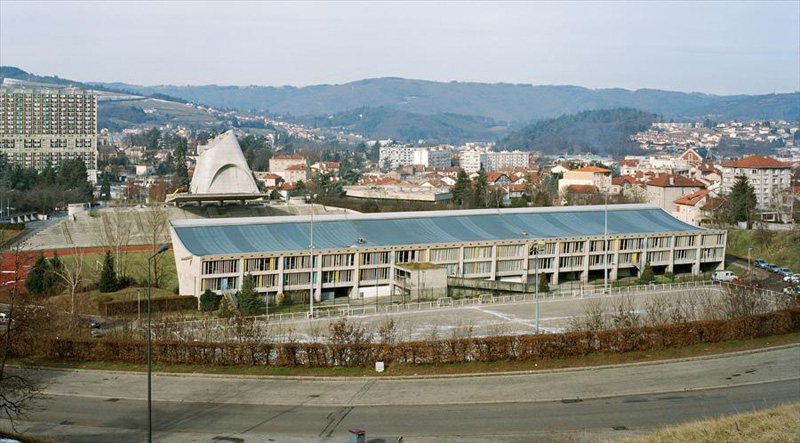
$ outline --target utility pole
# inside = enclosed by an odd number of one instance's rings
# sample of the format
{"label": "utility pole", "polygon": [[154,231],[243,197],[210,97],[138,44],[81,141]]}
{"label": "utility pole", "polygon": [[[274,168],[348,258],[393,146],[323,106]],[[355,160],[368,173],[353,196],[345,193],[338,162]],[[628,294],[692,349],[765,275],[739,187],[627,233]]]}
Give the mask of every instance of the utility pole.
{"label": "utility pole", "polygon": [[608,267],[609,263],[608,256],[608,190],[607,187],[604,194],[605,196],[604,225],[604,243],[603,252],[604,256],[603,260],[604,266],[604,294],[608,293]]}
{"label": "utility pole", "polygon": [[310,268],[310,280],[309,284],[310,292],[310,316],[313,320],[314,314],[314,263],[313,258],[314,260],[313,227],[313,218],[314,214],[313,201],[311,207],[310,230],[310,254],[309,252],[310,260],[309,266]]}
{"label": "utility pole", "polygon": [[534,244],[534,252],[535,274],[535,298],[534,296],[535,304],[535,328],[536,334],[539,334],[539,299],[538,295],[539,279],[539,271],[538,254],[539,246],[538,242]]}

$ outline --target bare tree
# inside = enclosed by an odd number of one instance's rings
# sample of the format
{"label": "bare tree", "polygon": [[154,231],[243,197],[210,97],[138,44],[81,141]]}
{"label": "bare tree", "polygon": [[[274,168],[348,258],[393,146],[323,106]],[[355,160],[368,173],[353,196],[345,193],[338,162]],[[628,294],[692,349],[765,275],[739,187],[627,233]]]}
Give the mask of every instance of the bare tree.
{"label": "bare tree", "polygon": [[131,212],[116,207],[113,211],[106,211],[101,214],[102,228],[97,231],[98,242],[114,254],[117,274],[118,278],[127,277],[128,251],[128,247],[132,241],[134,226],[134,221],[131,216]]}
{"label": "bare tree", "polygon": [[[145,237],[147,242],[151,247],[151,253],[155,253],[158,248],[166,239],[168,232],[168,228],[169,212],[162,206],[154,206],[143,211],[137,213],[137,221],[141,230]],[[164,270],[166,263],[163,256],[157,255],[153,259],[153,278],[151,282],[154,287],[163,287],[165,274]]]}
{"label": "bare tree", "polygon": [[77,247],[73,247],[73,252],[70,260],[64,260],[64,263],[60,270],[56,270],[56,274],[66,283],[70,291],[71,308],[69,313],[74,314],[75,312],[75,294],[78,288],[83,282],[83,272],[84,260],[83,256]]}
{"label": "bare tree", "polygon": [[13,336],[23,327],[29,323],[24,320],[33,310],[26,301],[21,299],[20,287],[23,283],[22,268],[30,262],[31,257],[23,252],[20,245],[15,245],[9,255],[11,262],[12,280],[6,282],[8,293],[8,309],[2,331],[2,349],[0,349],[0,413],[6,416],[14,428],[15,420],[22,418],[40,393],[39,383],[24,370],[17,370],[12,373],[6,369],[8,359],[12,356],[14,343]]}

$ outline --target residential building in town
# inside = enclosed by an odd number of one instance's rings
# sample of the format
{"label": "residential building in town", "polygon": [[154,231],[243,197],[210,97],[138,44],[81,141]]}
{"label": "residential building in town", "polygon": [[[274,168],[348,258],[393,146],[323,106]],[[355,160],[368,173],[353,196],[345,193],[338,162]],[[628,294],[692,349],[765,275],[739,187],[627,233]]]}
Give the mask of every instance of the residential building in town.
{"label": "residential building in town", "polygon": [[566,192],[567,188],[572,185],[585,186],[593,186],[597,189],[601,190],[610,191],[612,183],[612,170],[595,166],[586,166],[572,170],[565,170],[562,178],[558,181],[559,192]]}
{"label": "residential building in town", "polygon": [[0,87],[0,153],[4,154],[8,162],[27,168],[44,169],[48,164],[55,167],[66,159],[81,159],[85,164],[91,181],[96,181],[97,159],[97,97],[90,92],[74,88],[34,88]]}
{"label": "residential building in town", "polygon": [[379,153],[379,165],[382,167],[387,166],[391,169],[395,169],[403,166],[420,165],[432,168],[444,168],[451,167],[452,149],[444,146],[424,147],[399,145],[381,146]]}
{"label": "residential building in town", "polygon": [[206,289],[221,293],[239,290],[246,274],[254,275],[256,290],[271,298],[283,293],[287,298],[306,299],[312,293],[316,300],[342,298],[356,299],[397,293],[397,277],[408,263],[429,263],[446,269],[447,275],[467,278],[538,283],[540,272],[553,283],[602,279],[607,268],[610,279],[638,275],[648,261],[657,274],[667,272],[696,274],[724,268],[726,230],[701,229],[678,220],[654,205],[629,204],[619,205],[331,215],[313,216],[313,244],[311,239],[312,219],[306,216],[212,219],[176,219],[169,222],[181,295],[200,296]]}
{"label": "residential building in town", "polygon": [[676,218],[686,223],[696,226],[701,226],[704,217],[704,213],[703,209],[705,205],[710,197],[708,189],[701,189],[693,193],[683,196],[675,201],[675,210],[673,214]]}
{"label": "residential building in town", "polygon": [[503,169],[526,168],[529,166],[530,156],[530,152],[520,151],[492,151],[484,153],[481,159],[482,168],[487,171],[496,171]]}
{"label": "residential building in town", "polygon": [[297,165],[307,165],[307,158],[296,154],[278,154],[269,159],[269,171],[285,178],[285,172],[289,167]]}
{"label": "residential building in town", "polygon": [[649,203],[656,205],[671,213],[675,212],[676,208],[675,201],[682,197],[696,192],[706,187],[705,184],[697,180],[675,174],[658,174],[646,183],[647,197]]}
{"label": "residential building in town", "polygon": [[763,211],[768,211],[781,201],[780,193],[791,185],[791,165],[777,160],[771,157],[762,155],[754,155],[722,164],[722,192],[726,194],[730,192],[738,176],[745,176],[756,193],[758,208]]}

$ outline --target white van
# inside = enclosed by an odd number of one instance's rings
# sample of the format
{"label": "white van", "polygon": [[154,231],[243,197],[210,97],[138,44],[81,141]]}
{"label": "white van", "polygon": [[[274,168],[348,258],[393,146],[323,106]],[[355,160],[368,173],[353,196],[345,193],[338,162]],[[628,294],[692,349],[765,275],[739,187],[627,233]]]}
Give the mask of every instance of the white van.
{"label": "white van", "polygon": [[726,270],[720,270],[712,272],[712,281],[717,282],[731,282],[736,281],[737,277],[732,271]]}

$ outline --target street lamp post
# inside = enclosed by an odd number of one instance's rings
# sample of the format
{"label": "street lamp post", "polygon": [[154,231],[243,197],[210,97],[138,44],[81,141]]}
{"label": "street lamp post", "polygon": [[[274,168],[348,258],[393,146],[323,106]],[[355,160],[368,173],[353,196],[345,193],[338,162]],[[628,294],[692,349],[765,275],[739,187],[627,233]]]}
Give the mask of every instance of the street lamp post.
{"label": "street lamp post", "polygon": [[748,273],[750,272],[751,268],[751,253],[752,247],[749,247],[748,250]]}
{"label": "street lamp post", "polygon": [[314,316],[314,264],[313,260],[314,256],[313,231],[313,220],[314,212],[313,201],[311,204],[310,232],[310,264],[309,262],[310,270],[310,283],[309,281],[310,289],[310,317],[313,318]]}
{"label": "street lamp post", "polygon": [[538,296],[539,278],[539,269],[538,254],[539,244],[535,242],[534,246],[534,253],[535,275],[535,294],[534,298],[535,304],[535,330],[538,335],[539,331],[539,300]]}
{"label": "street lamp post", "polygon": [[604,227],[604,241],[603,252],[604,256],[603,260],[604,266],[604,294],[608,292],[608,229],[608,190],[607,188],[605,194]]}
{"label": "street lamp post", "polygon": [[165,244],[160,246],[147,260],[147,316],[148,320],[147,329],[147,393],[148,403],[147,407],[148,415],[148,443],[152,443],[152,307],[152,292],[150,276],[151,262],[156,256],[168,250],[170,246]]}

